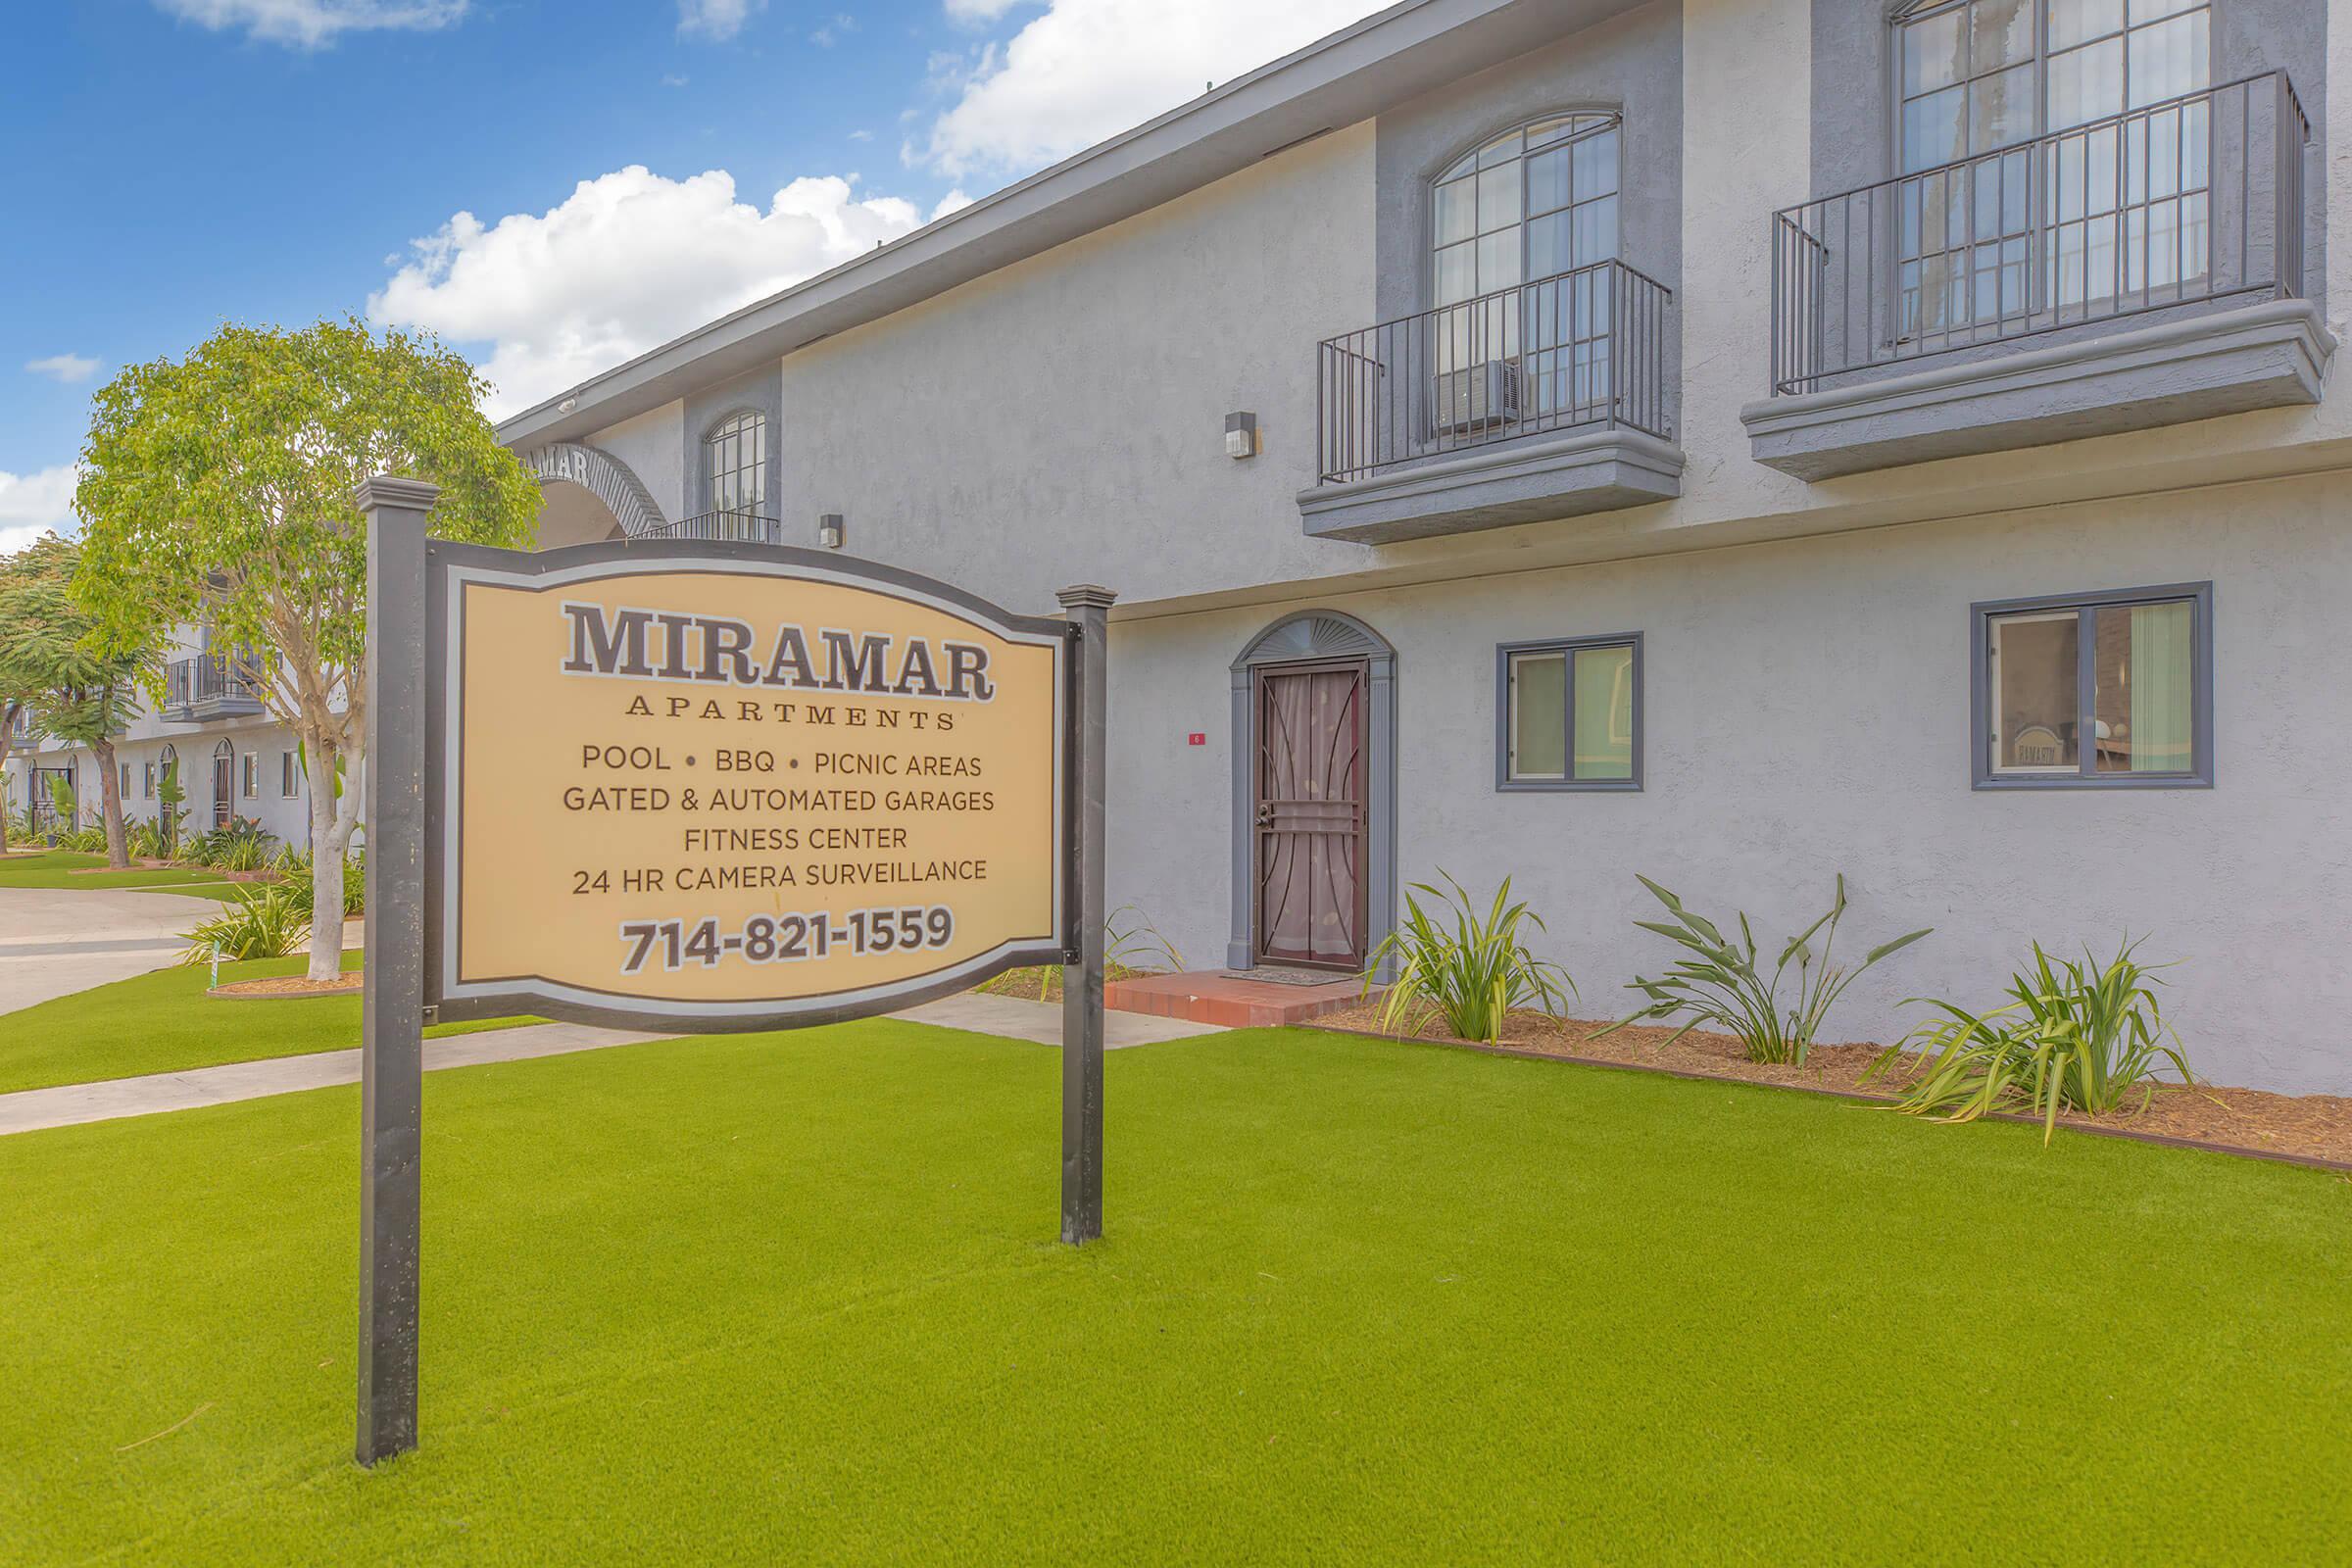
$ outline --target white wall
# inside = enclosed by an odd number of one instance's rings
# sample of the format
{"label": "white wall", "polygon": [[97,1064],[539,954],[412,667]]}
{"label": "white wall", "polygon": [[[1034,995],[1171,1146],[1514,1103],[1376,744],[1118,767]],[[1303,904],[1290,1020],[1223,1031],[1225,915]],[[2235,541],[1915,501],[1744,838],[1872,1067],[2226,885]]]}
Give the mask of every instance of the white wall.
{"label": "white wall", "polygon": [[[1586,1016],[1614,1015],[1633,973],[1667,959],[1666,943],[1629,926],[1646,902],[1634,873],[1648,873],[1712,914],[1743,906],[1769,934],[1796,930],[1826,906],[1835,873],[1848,876],[1850,953],[1921,924],[1937,934],[1861,981],[1832,1020],[1832,1038],[1886,1040],[1901,1030],[1899,1000],[1922,992],[1988,1004],[2029,942],[2110,949],[2124,931],[2150,936],[2143,956],[2183,958],[2167,997],[2199,1070],[2222,1082],[2352,1093],[2352,1047],[2341,1030],[2352,993],[2340,956],[2352,909],[2351,733],[2335,719],[2352,685],[2352,642],[2335,633],[2352,585],[2352,500],[2328,480],[2301,480],[1805,541],[1116,624],[1112,648],[1111,904],[1136,903],[1200,966],[1221,962],[1228,915],[1227,664],[1259,629],[1288,610],[1328,604],[1363,618],[1398,648],[1400,880],[1429,879],[1440,867],[1488,892],[1505,873],[1549,924],[1551,949],[1582,984]],[[1978,600],[2207,579],[2216,583],[2217,773],[2215,790],[1989,793],[1970,788],[1968,606]],[[1637,795],[1500,795],[1494,790],[1494,647],[1500,640],[1644,631],[1647,789]]]}
{"label": "white wall", "polygon": [[[850,553],[937,572],[1017,609],[1052,609],[1054,588],[1085,579],[1154,597],[1348,568],[1372,562],[1369,548],[1305,539],[1294,496],[1315,479],[1314,346],[1320,338],[1371,323],[1374,307],[1373,135],[1365,123],[1306,144],[1152,212],[784,359],[780,515],[789,520],[844,513]],[[1264,454],[1239,463],[1222,455],[1223,416],[1242,410],[1257,414]]]}

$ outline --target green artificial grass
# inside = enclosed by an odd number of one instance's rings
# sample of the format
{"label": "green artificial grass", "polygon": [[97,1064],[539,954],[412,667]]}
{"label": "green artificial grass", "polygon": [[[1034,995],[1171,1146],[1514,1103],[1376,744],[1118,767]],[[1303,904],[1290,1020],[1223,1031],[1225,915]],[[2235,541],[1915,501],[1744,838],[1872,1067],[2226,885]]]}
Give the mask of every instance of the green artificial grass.
{"label": "green artificial grass", "polygon": [[[361,1044],[360,997],[215,999],[205,994],[213,981],[209,964],[160,969],[0,1015],[0,1093],[353,1048]],[[220,982],[302,974],[308,968],[308,956],[221,964]],[[520,1017],[444,1024],[425,1030],[429,1038],[544,1021]],[[363,953],[346,950],[342,966],[346,971],[362,968]]]}
{"label": "green artificial grass", "polygon": [[[224,883],[216,868],[183,866],[136,867],[121,871],[91,870],[106,865],[104,855],[52,851],[32,855],[11,855],[0,858],[0,888],[33,888],[50,890],[106,889],[193,892],[200,886],[217,890],[257,884]],[[200,896],[224,897],[224,891],[209,891]]]}
{"label": "green artificial grass", "polygon": [[1828,1099],[1299,1032],[1240,1032],[1116,1053],[1108,1058],[1107,1238],[1081,1250],[1057,1246],[1057,1053],[902,1023],[872,1022],[784,1036],[709,1037],[429,1074],[423,1126],[422,1449],[367,1474],[350,1463],[358,1208],[358,1091],[342,1089],[0,1140],[0,1562],[779,1562],[2321,1561],[2352,1538],[2352,1185],[2301,1169],[2000,1125],[1944,1128]]}

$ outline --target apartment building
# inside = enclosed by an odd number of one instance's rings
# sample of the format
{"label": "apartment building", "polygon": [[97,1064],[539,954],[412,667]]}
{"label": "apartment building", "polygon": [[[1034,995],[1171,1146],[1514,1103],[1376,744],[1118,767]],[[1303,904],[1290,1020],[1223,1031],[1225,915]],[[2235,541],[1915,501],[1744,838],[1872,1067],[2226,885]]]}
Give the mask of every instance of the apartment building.
{"label": "apartment building", "polygon": [[2329,387],[2352,171],[2325,157],[2342,48],[2327,0],[1407,0],[900,240],[569,389],[500,427],[546,486],[545,545],[670,533],[817,545],[945,577],[1017,610],[1048,612],[1065,582],[1113,587],[1109,901],[1139,908],[1197,967],[1360,969],[1419,883],[1445,872],[1481,891],[1510,876],[1595,1015],[1626,1005],[1625,981],[1666,965],[1636,873],[1772,935],[1802,928],[1846,876],[1856,947],[1925,924],[1936,933],[1857,984],[1830,1027],[1838,1038],[1893,1039],[1918,994],[1989,1004],[2031,940],[2180,958],[2167,1001],[2201,1071],[2225,1082],[2352,1093],[2340,934],[2352,921],[2341,606],[2352,593],[2352,413]]}
{"label": "apartment building", "polygon": [[[166,773],[175,768],[182,798],[178,808],[184,832],[202,832],[239,818],[255,820],[281,842],[303,847],[308,841],[310,808],[299,740],[270,714],[250,672],[226,652],[213,648],[206,628],[183,625],[164,652],[164,692],[161,704],[141,702],[141,711],[114,745],[117,781],[126,820],[157,820]],[[37,826],[59,824],[53,779],[70,790],[80,824],[99,822],[104,779],[91,749],[40,737],[35,716],[27,711],[0,750],[0,797],[14,821],[28,812]]]}

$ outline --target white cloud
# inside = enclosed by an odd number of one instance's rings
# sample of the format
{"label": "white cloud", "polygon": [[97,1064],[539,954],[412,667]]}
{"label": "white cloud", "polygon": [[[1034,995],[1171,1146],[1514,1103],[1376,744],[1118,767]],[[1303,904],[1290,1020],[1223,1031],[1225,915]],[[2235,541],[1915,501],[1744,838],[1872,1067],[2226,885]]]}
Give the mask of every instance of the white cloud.
{"label": "white cloud", "polygon": [[992,22],[1002,17],[1018,5],[1034,3],[1034,0],[946,0],[945,12],[952,21],[966,24],[978,24]]}
{"label": "white cloud", "polygon": [[328,46],[343,32],[438,29],[463,20],[468,9],[468,0],[154,0],[167,13],[214,30],[243,28],[254,39],[306,48]]}
{"label": "white cloud", "polygon": [[24,368],[28,372],[48,376],[63,384],[74,384],[89,379],[99,368],[100,362],[94,358],[69,353],[64,353],[26,362]]}
{"label": "white cloud", "polygon": [[542,215],[516,214],[486,224],[469,213],[459,212],[436,234],[413,242],[411,255],[367,307],[374,322],[427,328],[454,342],[492,345],[482,369],[499,390],[490,407],[495,417],[513,413],[659,344],[912,230],[925,220],[912,203],[893,197],[858,197],[853,177],[804,177],[776,191],[765,209],[738,200],[732,175],[716,170],[676,181],[634,166],[580,183],[563,203]]}
{"label": "white cloud", "polygon": [[[1050,0],[1049,8],[1001,46],[991,44],[965,68],[956,102],[933,121],[927,138],[906,148],[906,158],[947,175],[1026,173],[1199,96],[1205,81],[1225,81],[1384,8],[1385,0]],[[994,0],[949,0],[950,15],[987,21],[1010,8]],[[952,84],[954,74],[933,62],[932,80]]]}
{"label": "white cloud", "polygon": [[954,188],[941,198],[932,211],[930,218],[934,220],[972,205],[973,199],[960,188]]}
{"label": "white cloud", "polygon": [[765,9],[766,0],[678,0],[678,31],[684,35],[704,38],[713,42],[727,42],[738,35],[750,18]]}
{"label": "white cloud", "polygon": [[681,74],[670,73],[664,74],[660,78],[662,87],[669,88],[682,88],[688,85],[689,78]]}
{"label": "white cloud", "polygon": [[0,554],[12,553],[27,546],[44,531],[74,532],[78,525],[71,507],[77,479],[77,467],[68,464],[20,476],[0,469]]}
{"label": "white cloud", "polygon": [[809,41],[819,47],[830,48],[842,37],[857,31],[858,24],[855,17],[845,13],[836,13],[828,24],[821,25],[809,34]]}

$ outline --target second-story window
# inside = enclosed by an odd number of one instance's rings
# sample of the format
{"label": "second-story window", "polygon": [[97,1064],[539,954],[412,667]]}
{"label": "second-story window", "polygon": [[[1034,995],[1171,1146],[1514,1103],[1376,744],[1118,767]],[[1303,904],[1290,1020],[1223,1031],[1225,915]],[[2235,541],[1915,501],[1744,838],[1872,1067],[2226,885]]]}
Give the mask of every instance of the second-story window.
{"label": "second-story window", "polygon": [[1896,17],[1897,155],[1900,172],[1923,177],[1903,190],[1900,206],[1902,333],[1925,337],[2095,302],[2164,303],[2161,293],[2204,277],[2208,267],[2210,104],[2195,95],[2210,86],[2210,10],[2204,0],[1924,0]]}
{"label": "second-story window", "polygon": [[754,412],[734,414],[713,426],[704,439],[703,460],[709,510],[719,513],[765,514],[767,466],[765,448],[766,416]]}
{"label": "second-story window", "polygon": [[1434,304],[1441,308],[1616,257],[1618,242],[1617,206],[1620,124],[1614,114],[1584,113],[1553,117],[1508,131],[1465,155],[1439,175],[1434,188]]}

